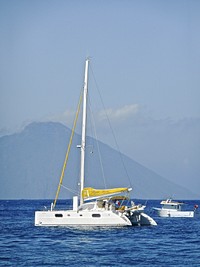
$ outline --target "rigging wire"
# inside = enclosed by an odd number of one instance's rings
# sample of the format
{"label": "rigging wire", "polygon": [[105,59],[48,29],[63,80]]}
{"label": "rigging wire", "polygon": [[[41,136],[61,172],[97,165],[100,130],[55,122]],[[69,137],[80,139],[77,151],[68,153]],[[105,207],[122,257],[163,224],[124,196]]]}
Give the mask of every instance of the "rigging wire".
{"label": "rigging wire", "polygon": [[89,105],[91,117],[91,122],[94,130],[94,134],[96,142],[98,153],[100,164],[103,178],[104,186],[106,189],[107,187],[106,182],[104,169],[103,166],[101,154],[100,150],[99,143],[97,135],[96,126],[93,112],[92,111],[91,103],[90,101],[90,97],[89,99]]}
{"label": "rigging wire", "polygon": [[61,187],[62,187],[70,192],[71,192],[77,195],[78,194],[79,196],[79,192],[77,192],[77,191],[67,187],[62,184],[61,183]]}
{"label": "rigging wire", "polygon": [[109,126],[111,130],[115,143],[117,149],[120,156],[121,161],[127,177],[129,181],[130,186],[132,187],[130,177],[126,168],[123,158],[122,154],[119,148],[119,146],[116,139],[113,128],[112,127],[110,120],[106,111],[105,105],[104,104],[103,99],[100,92],[99,87],[98,85],[95,77],[94,74],[91,64],[90,63],[90,67],[93,78],[98,92],[100,97],[101,102],[103,106],[106,117],[108,121]]}

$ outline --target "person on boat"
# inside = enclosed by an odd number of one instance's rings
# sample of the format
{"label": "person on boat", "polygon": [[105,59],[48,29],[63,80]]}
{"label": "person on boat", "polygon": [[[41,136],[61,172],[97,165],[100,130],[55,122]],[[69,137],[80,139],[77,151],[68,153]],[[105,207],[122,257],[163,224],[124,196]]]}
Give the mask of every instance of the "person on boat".
{"label": "person on boat", "polygon": [[117,201],[115,203],[118,208],[121,204],[119,200],[115,200]]}

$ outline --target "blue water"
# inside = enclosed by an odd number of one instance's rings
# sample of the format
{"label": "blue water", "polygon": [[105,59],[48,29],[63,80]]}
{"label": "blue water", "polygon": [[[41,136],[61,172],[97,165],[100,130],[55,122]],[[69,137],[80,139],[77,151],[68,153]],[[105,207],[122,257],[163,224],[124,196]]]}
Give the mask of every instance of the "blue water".
{"label": "blue water", "polygon": [[[159,206],[159,201],[149,201],[147,211],[157,222],[159,226],[141,227],[109,228],[91,228],[41,227],[34,227],[34,211],[39,209],[44,206],[48,206],[50,202],[45,200],[41,201],[24,200],[16,201],[0,201],[0,266],[182,266],[200,266],[200,218],[158,218],[152,211],[152,207]],[[187,208],[193,209],[194,204],[199,204],[198,201],[189,201]],[[144,200],[139,202],[144,204]]]}

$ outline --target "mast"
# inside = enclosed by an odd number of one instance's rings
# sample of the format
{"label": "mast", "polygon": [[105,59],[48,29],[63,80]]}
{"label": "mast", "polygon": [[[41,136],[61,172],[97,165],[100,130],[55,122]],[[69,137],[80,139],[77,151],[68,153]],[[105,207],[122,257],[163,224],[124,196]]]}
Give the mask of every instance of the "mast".
{"label": "mast", "polygon": [[84,183],[85,157],[86,138],[86,129],[87,111],[87,102],[88,84],[88,74],[89,64],[89,60],[87,57],[85,64],[85,74],[84,81],[83,100],[83,108],[82,127],[82,131],[81,150],[81,161],[80,180],[80,205],[84,203],[83,202],[82,191],[84,187]]}

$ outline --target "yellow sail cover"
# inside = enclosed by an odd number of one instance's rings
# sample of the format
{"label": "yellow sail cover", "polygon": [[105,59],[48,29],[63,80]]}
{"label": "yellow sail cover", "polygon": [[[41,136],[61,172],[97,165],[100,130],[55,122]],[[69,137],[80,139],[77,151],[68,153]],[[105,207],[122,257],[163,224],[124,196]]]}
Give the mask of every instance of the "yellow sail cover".
{"label": "yellow sail cover", "polygon": [[96,189],[89,187],[88,188],[84,188],[82,191],[82,196],[84,200],[88,200],[97,198],[102,197],[112,196],[120,193],[127,192],[131,191],[131,188],[122,188],[106,189]]}

